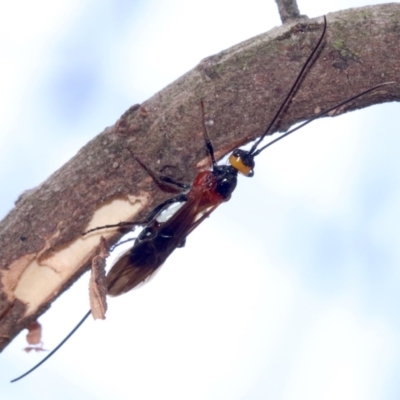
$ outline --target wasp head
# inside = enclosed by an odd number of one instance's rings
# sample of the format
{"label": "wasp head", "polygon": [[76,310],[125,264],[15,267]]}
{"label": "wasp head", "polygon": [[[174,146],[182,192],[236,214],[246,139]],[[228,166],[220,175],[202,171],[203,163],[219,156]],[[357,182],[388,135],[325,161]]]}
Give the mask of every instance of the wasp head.
{"label": "wasp head", "polygon": [[254,165],[255,167],[254,156],[249,152],[241,149],[237,149],[232,152],[229,158],[229,163],[239,172],[244,175],[251,178],[254,174]]}

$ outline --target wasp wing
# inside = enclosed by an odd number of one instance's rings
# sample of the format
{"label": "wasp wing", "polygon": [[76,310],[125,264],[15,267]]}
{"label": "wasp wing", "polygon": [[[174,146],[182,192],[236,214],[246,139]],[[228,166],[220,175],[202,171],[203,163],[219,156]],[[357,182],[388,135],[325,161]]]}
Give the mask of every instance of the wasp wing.
{"label": "wasp wing", "polygon": [[201,200],[201,196],[188,200],[170,219],[163,223],[154,221],[144,228],[154,232],[149,238],[145,238],[141,240],[137,240],[130,251],[124,254],[111,269],[106,278],[107,283],[108,295],[117,296],[127,292],[148,279],[165,261],[173,251],[183,243],[186,237],[191,230],[198,214],[198,207]]}

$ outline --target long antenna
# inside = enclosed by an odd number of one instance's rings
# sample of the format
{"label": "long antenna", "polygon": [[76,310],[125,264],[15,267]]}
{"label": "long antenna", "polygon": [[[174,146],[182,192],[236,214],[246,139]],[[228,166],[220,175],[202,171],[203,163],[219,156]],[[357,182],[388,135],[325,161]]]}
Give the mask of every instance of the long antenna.
{"label": "long antenna", "polygon": [[47,360],[56,352],[60,349],[65,342],[71,337],[84,322],[89,316],[91,313],[90,309],[85,315],[69,334],[44,358],[32,368],[26,372],[22,375],[10,381],[12,383],[17,381],[23,378],[28,375],[35,370]]}
{"label": "long antenna", "polygon": [[313,121],[346,104],[358,98],[379,88],[388,85],[395,84],[398,82],[392,81],[388,82],[385,82],[372,87],[351,97],[332,107],[326,110],[319,113],[310,119],[302,123],[295,128],[287,132],[282,135],[259,149],[253,153],[254,158],[255,157],[268,147],[282,139],[292,133],[298,130]]}
{"label": "long antenna", "polygon": [[291,88],[272,119],[264,132],[251,148],[249,152],[250,155],[255,155],[255,152],[258,146],[263,140],[270,130],[275,123],[283,109],[285,108],[292,96],[310,64],[313,60],[314,56],[320,47],[326,32],[327,27],[327,23],[326,16],[323,16],[324,24],[322,33],[319,39],[317,44],[300,71],[296,79]]}

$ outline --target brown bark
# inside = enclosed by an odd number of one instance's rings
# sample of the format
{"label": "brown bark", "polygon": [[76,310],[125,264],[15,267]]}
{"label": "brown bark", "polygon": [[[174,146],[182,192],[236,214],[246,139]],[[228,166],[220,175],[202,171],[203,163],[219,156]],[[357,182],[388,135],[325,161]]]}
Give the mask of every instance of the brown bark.
{"label": "brown bark", "polygon": [[[191,182],[197,173],[209,165],[203,140],[200,98],[204,100],[208,129],[218,158],[260,135],[278,107],[321,34],[322,18],[311,20],[301,18],[205,59],[195,68],[142,104],[130,107],[113,126],[107,128],[89,143],[72,159],[37,188],[22,195],[14,208],[0,224],[0,349],[4,348],[11,340],[49,307],[51,302],[87,270],[103,235],[111,245],[122,235],[114,230],[97,232],[82,240],[81,233],[93,226],[143,218],[151,209],[170,196],[158,188],[132,157],[133,152],[149,167],[182,182]],[[280,121],[280,131],[376,84],[386,81],[400,81],[400,4],[388,4],[349,10],[328,15],[328,28],[325,45]],[[391,85],[378,90],[345,107],[343,112],[387,101],[399,100],[399,85]],[[93,214],[101,208],[103,214]]]}
{"label": "brown bark", "polygon": [[280,16],[283,23],[288,22],[288,20],[298,18],[300,17],[300,14],[298,6],[296,0],[276,0],[277,5]]}

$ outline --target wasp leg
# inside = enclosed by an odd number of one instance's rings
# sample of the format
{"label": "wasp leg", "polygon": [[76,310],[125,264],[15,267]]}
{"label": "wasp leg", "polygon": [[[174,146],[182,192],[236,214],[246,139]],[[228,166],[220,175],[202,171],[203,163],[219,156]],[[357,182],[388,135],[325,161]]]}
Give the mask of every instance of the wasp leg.
{"label": "wasp leg", "polygon": [[139,221],[125,222],[121,222],[116,224],[112,224],[96,227],[82,233],[83,236],[94,231],[111,228],[115,228],[127,226],[146,225],[152,221],[163,211],[169,206],[174,203],[183,202],[187,201],[187,197],[186,194],[181,194],[177,196],[170,199],[168,199],[155,208],[150,213],[144,220]]}
{"label": "wasp leg", "polygon": [[153,179],[158,186],[163,190],[169,192],[173,192],[178,193],[183,191],[181,190],[189,190],[191,187],[191,185],[183,183],[177,181],[172,178],[162,175],[158,175],[143,163],[138,157],[134,156],[135,159],[141,166]]}

